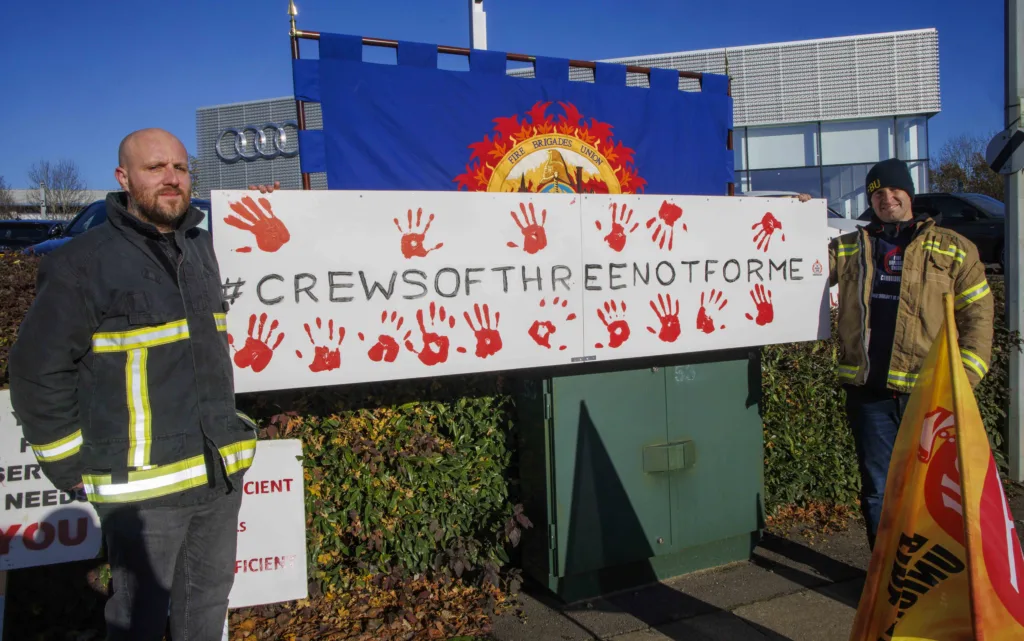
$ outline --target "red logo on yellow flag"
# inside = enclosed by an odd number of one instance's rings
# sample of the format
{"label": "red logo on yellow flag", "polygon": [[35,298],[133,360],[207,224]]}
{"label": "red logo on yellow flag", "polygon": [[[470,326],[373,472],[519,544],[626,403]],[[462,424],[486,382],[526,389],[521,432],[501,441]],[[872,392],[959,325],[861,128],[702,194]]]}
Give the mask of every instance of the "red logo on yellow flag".
{"label": "red logo on yellow flag", "polygon": [[930,350],[900,426],[891,461],[878,536],[850,641],[939,641],[969,639],[990,640],[1024,639],[1024,560],[1014,524],[975,399],[962,363],[954,332],[953,300],[946,296],[946,321]]}

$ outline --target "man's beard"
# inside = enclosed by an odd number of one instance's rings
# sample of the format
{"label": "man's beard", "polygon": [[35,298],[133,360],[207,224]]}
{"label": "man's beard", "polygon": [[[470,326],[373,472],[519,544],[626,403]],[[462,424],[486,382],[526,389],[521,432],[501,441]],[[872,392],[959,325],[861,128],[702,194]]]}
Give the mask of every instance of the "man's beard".
{"label": "man's beard", "polygon": [[[175,226],[189,208],[189,200],[180,189],[165,188],[142,194],[137,198],[133,197],[136,213],[142,219],[157,225]],[[181,205],[161,202],[161,192],[167,192],[174,191],[181,196]]]}

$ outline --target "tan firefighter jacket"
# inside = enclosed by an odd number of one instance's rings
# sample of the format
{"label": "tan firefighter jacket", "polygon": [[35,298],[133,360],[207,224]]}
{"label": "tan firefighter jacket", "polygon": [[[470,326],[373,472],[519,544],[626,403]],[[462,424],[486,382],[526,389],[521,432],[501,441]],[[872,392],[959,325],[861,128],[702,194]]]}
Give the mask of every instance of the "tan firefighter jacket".
{"label": "tan firefighter jacket", "polygon": [[[917,381],[919,371],[944,321],[943,293],[949,292],[955,295],[955,318],[961,357],[972,386],[976,386],[988,372],[990,366],[994,307],[993,299],[976,246],[954,231],[937,226],[930,217],[917,222],[913,238],[904,253],[899,304],[887,382],[888,389],[909,393]],[[841,346],[839,365],[839,380],[846,384],[865,385],[871,365],[867,356],[871,329],[870,309],[871,291],[874,280],[873,239],[864,226],[857,230],[832,239],[829,246],[830,285],[838,285],[838,334]]]}

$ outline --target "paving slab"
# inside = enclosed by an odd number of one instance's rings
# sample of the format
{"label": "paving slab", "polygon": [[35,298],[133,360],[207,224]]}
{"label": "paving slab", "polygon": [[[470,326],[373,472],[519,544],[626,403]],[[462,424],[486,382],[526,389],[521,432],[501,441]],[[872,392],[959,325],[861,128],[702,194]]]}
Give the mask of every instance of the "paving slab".
{"label": "paving slab", "polygon": [[[787,596],[738,608],[733,614],[792,641],[831,641],[848,638],[857,609],[829,595],[813,590],[809,590]],[[832,590],[846,594],[859,593],[863,583],[860,579],[845,584],[842,590]]]}

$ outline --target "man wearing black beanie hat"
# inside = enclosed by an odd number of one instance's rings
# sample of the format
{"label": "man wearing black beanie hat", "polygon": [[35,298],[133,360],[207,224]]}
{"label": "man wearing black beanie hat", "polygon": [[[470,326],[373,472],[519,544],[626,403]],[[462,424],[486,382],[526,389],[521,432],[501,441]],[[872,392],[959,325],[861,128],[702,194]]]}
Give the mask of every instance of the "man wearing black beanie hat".
{"label": "man wearing black beanie hat", "polygon": [[940,227],[929,216],[912,212],[914,184],[907,165],[897,158],[877,163],[866,176],[866,189],[874,214],[870,224],[833,239],[829,244],[830,285],[839,285],[838,332],[841,348],[838,375],[847,392],[846,411],[855,442],[862,484],[861,503],[867,525],[869,542],[873,549],[881,513],[887,476],[894,443],[910,395],[929,350],[945,319],[943,293],[955,296],[955,319],[962,361],[973,387],[988,373],[993,329],[993,302],[977,248],[970,241],[951,230]]}

